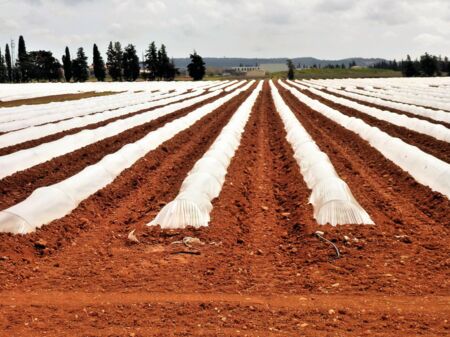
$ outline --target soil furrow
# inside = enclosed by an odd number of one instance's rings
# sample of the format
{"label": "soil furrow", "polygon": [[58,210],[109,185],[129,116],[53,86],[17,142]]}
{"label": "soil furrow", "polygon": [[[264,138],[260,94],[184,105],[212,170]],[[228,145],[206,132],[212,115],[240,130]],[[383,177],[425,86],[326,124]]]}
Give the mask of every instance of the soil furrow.
{"label": "soil furrow", "polygon": [[[321,149],[328,155],[340,177],[346,181],[356,198],[368,212],[376,224],[375,226],[340,226],[336,227],[326,226],[322,227],[338,245],[346,258],[344,264],[338,263],[339,267],[345,266],[328,275],[329,282],[335,282],[340,284],[337,291],[341,291],[351,285],[359,290],[398,291],[409,293],[421,293],[427,289],[432,292],[444,291],[448,286],[445,274],[447,257],[450,252],[448,239],[449,225],[448,221],[449,199],[416,182],[412,177],[385,158],[357,135],[343,128],[300,102],[288,91],[279,87],[283,97]],[[369,280],[380,277],[383,269],[389,277],[383,280],[381,288]],[[396,270],[395,282],[389,279],[391,267]],[[358,255],[361,250],[371,259],[359,260]],[[314,280],[315,287],[320,282]],[[423,258],[429,262],[424,265]],[[344,274],[348,277],[340,279]]]}
{"label": "soil furrow", "polygon": [[383,121],[355,109],[336,103],[312,93],[307,90],[299,90],[304,94],[348,116],[358,118],[370,125],[378,128],[392,136],[401,139],[407,143],[417,147],[423,151],[450,164],[450,144],[444,141],[441,141],[435,138],[391,123],[386,121]]}
{"label": "soil furrow", "polygon": [[[43,286],[66,285],[68,273],[79,280],[79,286],[108,286],[108,283],[115,279],[123,286],[127,281],[111,274],[111,279],[100,278],[97,283],[88,280],[101,271],[112,270],[105,262],[105,258],[113,264],[118,262],[110,257],[128,258],[120,254],[121,249],[130,250],[130,257],[133,250],[125,244],[124,236],[131,227],[140,226],[150,220],[163,204],[176,196],[182,181],[189,170],[207,149],[236,109],[252,91],[248,90],[220,107],[187,130],[180,133],[141,159],[130,168],[124,171],[114,182],[84,201],[69,215],[39,229],[34,233],[24,236],[15,236],[7,234],[0,234],[0,256],[5,254],[13,260],[17,257],[24,262],[23,268],[19,270],[10,265],[18,274],[14,275],[0,271],[1,276],[13,276],[9,280],[27,279],[38,284],[43,280],[39,277],[32,277],[32,270],[26,267],[30,260],[36,260],[55,272],[55,279]],[[45,250],[36,249],[34,244],[39,237],[45,240],[47,245]],[[144,273],[141,263],[146,261],[140,256],[136,269],[139,274]],[[119,243],[120,248],[115,251],[111,249],[111,242]],[[53,268],[54,263],[64,265],[63,269]],[[66,287],[72,287],[75,283],[69,282]],[[141,278],[137,276],[134,281],[141,282]],[[122,260],[118,265],[127,265]]]}
{"label": "soil furrow", "polygon": [[173,120],[186,115],[186,114],[217,99],[226,94],[224,93],[217,96],[196,104],[190,107],[182,109],[152,121],[130,129],[123,132],[115,136],[104,139],[75,151],[19,172],[0,180],[0,210],[11,206],[25,199],[37,188],[44,186],[50,185],[63,180],[79,172],[87,166],[94,164],[100,160],[106,155],[115,152],[125,145],[136,141],[140,139],[150,132]]}

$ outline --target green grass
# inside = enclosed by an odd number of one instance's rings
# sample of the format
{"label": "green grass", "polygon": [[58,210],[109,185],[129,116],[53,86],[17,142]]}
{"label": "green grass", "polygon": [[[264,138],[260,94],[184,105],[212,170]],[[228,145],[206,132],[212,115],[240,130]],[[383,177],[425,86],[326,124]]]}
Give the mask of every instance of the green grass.
{"label": "green grass", "polygon": [[7,107],[14,107],[24,105],[30,105],[45,104],[53,102],[59,102],[75,100],[86,98],[102,96],[113,95],[120,93],[116,92],[104,91],[106,92],[88,92],[69,94],[53,95],[31,98],[23,99],[1,102],[0,100],[0,108]]}
{"label": "green grass", "polygon": [[[327,69],[324,68],[320,69],[308,69],[296,70],[295,74],[295,78],[300,79],[316,79],[349,78],[364,78],[387,77],[402,77],[402,73],[399,71],[388,70],[384,69],[368,68],[346,69]],[[287,78],[287,72],[278,72],[270,74],[272,78]]]}

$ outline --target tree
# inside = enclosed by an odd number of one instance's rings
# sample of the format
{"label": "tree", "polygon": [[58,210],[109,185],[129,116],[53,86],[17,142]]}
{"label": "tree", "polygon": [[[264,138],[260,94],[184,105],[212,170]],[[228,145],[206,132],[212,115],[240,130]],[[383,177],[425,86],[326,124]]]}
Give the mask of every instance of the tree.
{"label": "tree", "polygon": [[402,72],[404,76],[409,77],[417,76],[418,72],[411,59],[410,55],[407,55],[406,61],[403,61],[402,64]]}
{"label": "tree", "polygon": [[148,50],[146,51],[145,58],[145,65],[147,73],[147,79],[152,81],[156,79],[157,74],[158,70],[158,54],[155,42],[152,42],[149,46]]}
{"label": "tree", "polygon": [[13,76],[12,61],[9,46],[10,45],[6,44],[5,49],[5,59],[7,70],[7,74],[8,82],[12,82],[13,80]]}
{"label": "tree", "polygon": [[93,66],[94,74],[98,81],[104,81],[106,76],[106,72],[105,65],[104,61],[100,53],[96,44],[94,44],[93,49]]}
{"label": "tree", "polygon": [[160,79],[167,79],[167,77],[170,65],[170,60],[167,54],[166,48],[164,44],[162,44],[160,49],[158,52],[158,66],[157,77]]}
{"label": "tree", "polygon": [[32,51],[28,53],[28,60],[29,70],[28,75],[30,80],[35,80],[40,81],[45,80],[50,81],[59,80],[61,73],[61,65],[57,59],[53,55],[50,51],[41,50],[39,51]]}
{"label": "tree", "polygon": [[190,55],[191,63],[187,66],[189,75],[194,81],[198,81],[203,79],[204,76],[206,71],[205,64],[201,56],[196,53],[198,52],[194,51],[194,53]]}
{"label": "tree", "polygon": [[18,64],[20,76],[20,80],[23,82],[28,82],[29,80],[30,65],[29,62],[24,39],[22,35],[19,37],[18,48]]}
{"label": "tree", "polygon": [[113,81],[121,81],[122,79],[123,52],[121,46],[120,42],[115,42],[114,44],[110,42],[107,52],[107,64],[108,72],[111,77]]}
{"label": "tree", "polygon": [[137,55],[135,47],[131,44],[129,44],[129,45],[125,47],[123,55],[123,75],[125,80],[128,81],[135,81],[139,76],[140,70],[139,59]]}
{"label": "tree", "polygon": [[293,80],[295,76],[295,67],[292,61],[293,60],[288,59],[287,61],[288,71],[287,76],[289,80]]}
{"label": "tree", "polygon": [[427,53],[426,53],[420,57],[420,68],[424,75],[429,76],[434,76],[435,74],[438,70],[437,59]]}
{"label": "tree", "polygon": [[82,47],[79,47],[77,53],[77,57],[73,60],[72,65],[73,79],[77,82],[85,82],[89,77],[89,73],[87,61],[87,58]]}
{"label": "tree", "polygon": [[65,55],[62,56],[63,67],[64,71],[64,75],[66,82],[70,82],[70,79],[71,81],[73,75],[72,70],[72,62],[70,52],[68,47],[66,45],[65,51]]}
{"label": "tree", "polygon": [[6,69],[5,59],[2,53],[0,48],[0,83],[4,83],[7,82],[8,78],[7,73],[7,67]]}

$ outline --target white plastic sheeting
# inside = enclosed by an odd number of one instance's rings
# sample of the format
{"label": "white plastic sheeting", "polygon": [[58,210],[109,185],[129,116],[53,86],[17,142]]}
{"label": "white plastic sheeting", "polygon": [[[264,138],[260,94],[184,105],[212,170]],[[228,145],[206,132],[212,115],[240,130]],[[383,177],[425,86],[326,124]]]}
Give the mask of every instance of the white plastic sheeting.
{"label": "white plastic sheeting", "polygon": [[216,96],[220,94],[221,90],[218,90],[181,102],[169,105],[150,111],[112,122],[104,126],[93,129],[86,129],[74,134],[66,136],[57,140],[22,150],[6,155],[0,157],[0,179],[19,171],[26,169],[57,157],[71,152],[109,137],[111,137],[131,128],[144,124],[161,117]]}
{"label": "white plastic sheeting", "polygon": [[386,157],[408,173],[418,182],[429,187],[433,190],[439,192],[450,198],[450,165],[443,161],[422,151],[416,147],[406,143],[399,139],[391,136],[377,128],[369,125],[357,118],[347,116],[317,101],[312,99],[293,88],[280,81],[280,85],[287,89],[302,102],[321,114],[349,130],[357,134]]}
{"label": "white plastic sheeting", "polygon": [[[307,90],[314,94],[329,100],[335,103],[343,105],[354,109],[383,121],[385,121],[395,125],[403,127],[416,132],[424,134],[443,141],[450,142],[450,130],[441,124],[435,124],[421,119],[408,117],[408,116],[392,112],[371,107],[346,99],[325,93],[319,90],[312,88],[308,88]],[[301,86],[294,82],[288,81],[289,84],[302,88]]]}
{"label": "white plastic sheeting", "polygon": [[32,98],[53,95],[70,94],[86,92],[107,92],[105,91],[118,92],[154,91],[156,90],[165,91],[183,87],[186,89],[198,89],[210,85],[221,83],[218,81],[171,81],[167,82],[163,81],[158,81],[150,82],[144,81],[142,82],[97,82],[75,83],[36,83],[14,84],[0,84],[0,101],[7,101]]}
{"label": "white plastic sheeting", "polygon": [[231,93],[195,110],[187,115],[166,124],[162,127],[149,133],[141,139],[134,143],[126,145],[116,152],[106,156],[96,164],[87,167],[77,174],[56,184],[36,189],[27,199],[5,210],[0,212],[0,232],[7,232],[15,234],[24,234],[29,233],[52,221],[68,214],[77,207],[80,202],[113,181],[122,171],[130,167],[140,158],[180,132],[190,127],[196,122],[210,113],[243,91],[247,90],[252,85],[252,81],[245,86]]}
{"label": "white plastic sheeting", "polygon": [[[43,112],[35,116],[20,116],[24,119],[19,119],[17,114],[11,115],[10,118],[14,118],[14,120],[2,123],[0,123],[0,132],[8,132],[39,125],[91,115],[97,117],[112,111],[125,107],[131,108],[132,106],[178,95],[180,95],[180,92],[164,93],[158,92],[144,95],[140,94],[127,94],[128,98],[121,94],[119,98],[114,97],[114,99],[110,98],[110,101],[91,100],[87,105],[87,102],[81,104],[73,104],[70,106],[62,106],[58,109],[49,113]],[[8,116],[0,116],[0,118]]]}
{"label": "white plastic sheeting", "polygon": [[165,205],[153,220],[147,226],[159,225],[163,228],[184,228],[188,226],[198,227],[207,226],[210,220],[210,213],[213,207],[211,201],[219,196],[221,190],[224,183],[228,167],[240,143],[242,134],[249,118],[253,106],[262,88],[263,83],[261,80],[257,87],[241,106],[237,110],[212,145],[200,160],[198,160],[183,182],[179,193],[174,200]]}
{"label": "white plastic sheeting", "polygon": [[320,225],[329,224],[334,226],[342,224],[374,224],[367,212],[363,209],[354,197],[348,185],[339,177],[327,155],[321,151],[312,138],[304,128],[294,114],[283,100],[275,86],[270,82],[273,99],[277,110],[281,117],[287,134],[286,138],[291,145],[294,151],[294,157],[299,165],[304,179],[307,185],[312,191],[310,198],[310,202],[313,206],[315,219]]}
{"label": "white plastic sheeting", "polygon": [[48,124],[30,127],[0,135],[0,148],[6,147],[18,144],[68,130],[82,127],[104,121],[113,118],[121,117],[130,113],[148,109],[158,106],[167,105],[180,100],[186,99],[200,95],[205,92],[203,90],[199,90],[179,95],[171,95],[171,97],[162,99],[155,101],[128,106],[114,110],[96,114],[83,116]]}

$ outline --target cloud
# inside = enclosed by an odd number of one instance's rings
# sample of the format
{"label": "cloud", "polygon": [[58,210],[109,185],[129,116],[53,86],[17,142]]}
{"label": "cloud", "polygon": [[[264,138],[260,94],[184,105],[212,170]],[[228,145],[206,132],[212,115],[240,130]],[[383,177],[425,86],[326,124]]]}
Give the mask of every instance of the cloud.
{"label": "cloud", "polygon": [[195,48],[204,56],[237,56],[260,57],[283,56],[314,56],[333,59],[354,56],[392,57],[401,58],[408,53],[415,55],[424,51],[450,54],[450,1],[443,0],[279,0],[275,3],[271,0],[94,0],[17,0],[4,3],[0,2],[0,11],[7,14],[7,19],[0,20],[0,46],[9,41],[10,37],[24,35],[28,49],[50,49],[57,55],[62,53],[67,44],[73,50],[83,45],[89,54],[95,42],[104,53],[109,42],[119,40],[124,45],[131,43],[135,44],[140,54],[153,39],[158,44],[165,43],[171,56],[180,57],[185,56]]}

